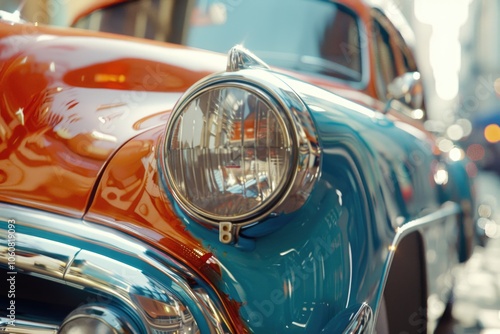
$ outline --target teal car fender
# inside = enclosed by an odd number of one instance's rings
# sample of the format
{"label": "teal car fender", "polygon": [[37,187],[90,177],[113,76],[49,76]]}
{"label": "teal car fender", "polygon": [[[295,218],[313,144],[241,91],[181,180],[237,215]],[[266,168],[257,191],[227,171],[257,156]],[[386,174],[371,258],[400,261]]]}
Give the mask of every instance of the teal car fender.
{"label": "teal car fender", "polygon": [[[423,141],[417,130],[394,121],[382,114],[344,99],[324,90],[266,70],[244,70],[231,81],[246,80],[246,76],[267,78],[271,77],[292,88],[311,115],[316,129],[321,155],[318,164],[317,179],[307,200],[298,210],[284,214],[276,213],[240,229],[233,242],[226,244],[220,241],[220,231],[193,218],[172,194],[161,163],[157,166],[152,162],[143,178],[152,180],[152,187],[166,192],[166,197],[154,205],[171,207],[187,232],[200,242],[200,247],[208,255],[202,265],[209,263],[217,268],[216,273],[208,274],[210,283],[238,308],[238,316],[250,332],[278,332],[305,333],[347,329],[355,322],[363,323],[362,329],[373,328],[381,302],[395,251],[405,236],[423,226],[441,223],[458,212],[458,206],[441,203],[431,166],[435,159],[429,144]],[[136,146],[133,140],[118,153],[104,174],[96,196],[96,203],[100,203],[108,184],[114,184],[113,174],[123,166],[119,163],[129,154],[127,146]],[[88,220],[107,223],[104,216],[122,217],[120,221],[124,221],[125,213],[114,207],[94,205],[86,216]],[[162,148],[163,132],[160,128],[150,135],[151,146]],[[160,154],[152,150],[144,150],[143,161],[157,161]],[[173,222],[165,217],[152,225],[161,231]],[[143,200],[138,199],[127,211],[140,211]],[[418,283],[424,286],[422,293],[426,294],[425,279]],[[127,226],[137,229],[134,222],[128,221]],[[412,321],[421,327],[422,319]]]}
{"label": "teal car fender", "polygon": [[[372,328],[379,310],[394,254],[400,242],[411,232],[422,233],[421,226],[440,225],[458,212],[458,206],[442,201],[434,176],[432,167],[436,160],[431,146],[417,129],[327,91],[286,76],[271,72],[249,58],[244,61],[255,66],[230,74],[224,83],[249,82],[259,88],[266,87],[248,78],[260,78],[261,82],[270,81],[287,87],[299,104],[303,104],[311,117],[319,148],[318,167],[315,182],[307,199],[299,209],[286,213],[281,212],[271,213],[255,222],[238,229],[231,243],[221,242],[221,229],[192,216],[173,193],[161,161],[157,166],[154,162],[162,159],[164,136],[162,129],[153,131],[149,140],[159,153],[154,150],[144,150],[142,161],[151,161],[142,178],[153,181],[151,187],[166,193],[166,198],[158,193],[155,206],[172,208],[187,232],[196,239],[207,256],[201,266],[209,263],[218,269],[207,277],[217,290],[237,307],[239,317],[250,332],[306,333],[345,329],[352,325],[354,319],[366,322],[364,329]],[[133,140],[119,152],[111,162],[103,176],[94,204],[86,216],[88,220],[105,222],[104,216],[122,217],[119,221],[133,218],[118,208],[101,205],[109,184],[116,184],[113,177],[122,167],[121,161],[130,153],[127,147],[138,146]],[[161,231],[174,222],[164,215],[153,227]],[[137,199],[127,212],[139,212],[144,200]],[[418,284],[424,286],[421,294],[427,295],[425,276]],[[425,262],[424,255],[420,253],[421,261]],[[412,320],[420,326],[422,321]],[[135,226],[133,221],[126,226]],[[414,313],[420,316],[416,307]]]}

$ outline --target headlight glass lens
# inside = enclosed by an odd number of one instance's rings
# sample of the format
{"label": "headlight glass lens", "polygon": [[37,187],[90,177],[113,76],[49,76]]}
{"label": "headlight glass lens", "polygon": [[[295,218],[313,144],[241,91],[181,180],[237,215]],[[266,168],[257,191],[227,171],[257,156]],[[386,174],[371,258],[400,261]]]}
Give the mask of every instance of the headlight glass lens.
{"label": "headlight glass lens", "polygon": [[198,92],[173,115],[167,136],[165,158],[169,182],[176,196],[187,210],[213,221],[235,221],[248,218],[258,213],[275,201],[289,181],[293,162],[293,144],[291,139],[289,121],[270,96],[252,87],[242,84],[218,84]]}

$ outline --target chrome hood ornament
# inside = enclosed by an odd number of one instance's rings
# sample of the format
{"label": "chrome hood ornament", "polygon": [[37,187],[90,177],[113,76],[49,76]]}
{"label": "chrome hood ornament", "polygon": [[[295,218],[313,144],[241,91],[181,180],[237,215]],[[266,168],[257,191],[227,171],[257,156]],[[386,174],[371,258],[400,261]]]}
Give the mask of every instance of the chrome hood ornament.
{"label": "chrome hood ornament", "polygon": [[253,69],[258,68],[265,69],[269,69],[269,66],[262,60],[247,49],[240,45],[236,45],[229,51],[228,56],[226,72],[235,72],[244,69]]}
{"label": "chrome hood ornament", "polygon": [[16,10],[12,13],[5,10],[0,10],[0,20],[3,20],[8,21],[12,23],[25,23],[25,22],[21,17],[21,12],[24,7],[26,3],[26,0],[22,0]]}

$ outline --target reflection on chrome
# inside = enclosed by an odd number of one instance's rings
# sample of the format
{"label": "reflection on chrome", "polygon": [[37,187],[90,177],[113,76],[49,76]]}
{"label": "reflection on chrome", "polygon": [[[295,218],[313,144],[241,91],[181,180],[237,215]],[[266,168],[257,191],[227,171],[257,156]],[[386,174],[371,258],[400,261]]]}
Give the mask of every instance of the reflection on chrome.
{"label": "reflection on chrome", "polygon": [[[8,264],[7,222],[14,216],[16,221],[16,269],[19,275],[33,275],[72,286],[114,300],[108,305],[87,305],[77,309],[66,319],[61,328],[83,328],[85,321],[77,320],[91,315],[96,309],[103,308],[99,320],[104,327],[116,329],[111,333],[148,333],[152,332],[171,333],[195,333],[206,331],[212,333],[226,333],[228,322],[220,302],[210,297],[209,288],[188,269],[166,255],[135,239],[104,227],[48,213],[41,215],[39,211],[0,203],[0,267],[6,269]],[[121,314],[122,324],[112,320],[116,314]],[[127,318],[140,320],[139,324],[126,323]],[[44,333],[42,324],[32,333]],[[197,281],[195,289],[187,282]],[[5,325],[0,325],[0,330],[5,329]]]}
{"label": "reflection on chrome", "polygon": [[105,256],[82,250],[75,257],[65,276],[65,281],[78,285],[96,289],[116,298],[126,301],[130,308],[141,312],[151,328],[166,333],[191,333],[191,329],[198,329],[197,325],[192,314],[186,306],[176,297],[171,289],[175,289],[176,284],[172,282],[172,287],[163,286],[158,282],[149,277],[141,270]]}
{"label": "reflection on chrome", "polygon": [[127,315],[112,307],[97,305],[86,305],[77,308],[77,309],[70,313],[64,321],[60,329],[57,333],[62,334],[87,333],[111,334],[124,333],[133,333],[138,331],[133,324],[133,322]]}
{"label": "reflection on chrome", "polygon": [[354,315],[353,319],[349,325],[343,333],[368,333],[372,327],[373,323],[373,312],[369,305],[365,303],[361,307],[358,312]]}
{"label": "reflection on chrome", "polygon": [[[67,245],[57,242],[29,235],[16,233],[15,263],[17,268],[28,271],[62,279],[65,271],[67,267],[74,255],[78,250],[78,248]],[[8,264],[8,244],[7,231],[2,228],[0,231],[0,264]]]}

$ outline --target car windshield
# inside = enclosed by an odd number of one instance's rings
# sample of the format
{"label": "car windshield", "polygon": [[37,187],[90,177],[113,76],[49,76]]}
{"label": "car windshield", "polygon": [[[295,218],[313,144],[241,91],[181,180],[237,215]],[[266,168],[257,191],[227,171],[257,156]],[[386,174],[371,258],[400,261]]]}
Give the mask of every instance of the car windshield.
{"label": "car windshield", "polygon": [[236,44],[242,44],[271,65],[316,74],[331,76],[346,80],[361,81],[361,70],[360,39],[358,25],[354,15],[345,8],[331,2],[304,0],[240,0],[236,1],[198,0],[191,14],[189,29],[185,43],[188,45],[224,53]]}
{"label": "car windshield", "polygon": [[82,18],[76,23],[77,27],[157,39],[224,53],[237,44],[242,44],[270,65],[315,75],[355,82],[362,81],[362,59],[360,43],[360,31],[355,14],[345,7],[329,1],[315,0],[204,0],[176,1],[172,7],[170,0],[142,0],[140,1],[129,1],[94,12]]}

